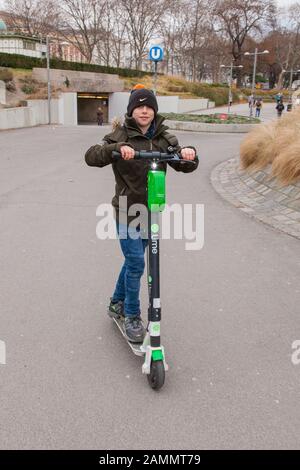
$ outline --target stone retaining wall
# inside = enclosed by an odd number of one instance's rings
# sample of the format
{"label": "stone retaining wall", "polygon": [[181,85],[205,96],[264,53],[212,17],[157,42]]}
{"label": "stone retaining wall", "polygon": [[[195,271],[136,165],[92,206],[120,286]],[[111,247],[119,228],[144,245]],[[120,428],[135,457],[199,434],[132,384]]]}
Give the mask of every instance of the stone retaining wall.
{"label": "stone retaining wall", "polygon": [[267,167],[263,170],[251,173],[239,169],[239,160],[233,158],[216,166],[211,175],[211,182],[215,189],[222,197],[245,213],[254,218],[294,237],[300,239],[300,182],[287,186],[280,185],[277,179],[271,176],[271,166]]}

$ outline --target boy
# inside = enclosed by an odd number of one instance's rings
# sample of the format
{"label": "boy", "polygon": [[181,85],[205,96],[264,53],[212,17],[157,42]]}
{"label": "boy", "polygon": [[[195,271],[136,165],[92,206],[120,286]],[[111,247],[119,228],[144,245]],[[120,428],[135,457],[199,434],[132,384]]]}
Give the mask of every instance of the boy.
{"label": "boy", "polygon": [[[117,125],[113,132],[105,136],[103,145],[94,145],[84,154],[87,165],[101,167],[112,164],[116,182],[116,193],[112,200],[116,214],[117,230],[122,251],[125,258],[108,310],[109,316],[118,318],[124,314],[124,332],[129,341],[137,343],[144,341],[145,331],[141,318],[139,295],[140,289],[140,280],[145,268],[144,255],[148,240],[142,238],[140,231],[127,226],[134,217],[127,216],[127,225],[119,222],[119,216],[122,209],[119,204],[119,196],[127,196],[128,211],[130,206],[137,203],[147,205],[147,196],[146,192],[147,184],[148,162],[134,159],[134,151],[153,150],[167,153],[169,146],[173,147],[176,152],[180,152],[183,159],[189,161],[194,160],[193,163],[167,162],[173,169],[186,173],[194,171],[198,166],[198,160],[194,147],[180,148],[176,137],[167,132],[168,127],[163,124],[164,118],[158,114],[158,106],[156,98],[152,91],[144,88],[139,88],[132,91],[130,96],[124,126]],[[121,159],[113,160],[111,151],[117,151],[121,153]],[[166,171],[167,163],[159,163],[158,168]]]}

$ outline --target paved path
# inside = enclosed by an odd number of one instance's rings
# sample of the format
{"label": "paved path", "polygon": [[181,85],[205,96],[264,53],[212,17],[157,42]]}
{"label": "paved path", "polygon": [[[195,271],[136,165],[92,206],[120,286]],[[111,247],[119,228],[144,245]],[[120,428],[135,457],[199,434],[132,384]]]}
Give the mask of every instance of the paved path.
{"label": "paved path", "polygon": [[[216,165],[237,155],[241,135],[178,134],[182,143],[195,145],[199,150],[201,161],[198,171],[189,176],[168,171],[168,202],[203,203],[205,207],[205,246],[200,252],[184,251],[184,241],[163,241],[161,262],[163,319],[162,334],[170,369],[164,388],[158,393],[152,392],[141,372],[142,361],[133,355],[104,311],[122,259],[117,241],[101,241],[96,238],[96,207],[102,202],[110,202],[114,184],[111,168],[87,168],[82,156],[89,145],[98,141],[105,130],[94,127],[42,127],[0,133],[0,266],[0,339],[6,342],[8,364],[0,366],[1,405],[0,412],[0,441],[2,449],[84,449],[189,449],[300,448],[300,413],[299,404],[300,366],[292,363],[292,342],[300,338],[299,315],[300,291],[300,248],[299,241],[248,217],[219,197],[210,184],[211,171]],[[146,289],[143,285],[142,300],[146,311]]]}
{"label": "paved path", "polygon": [[[275,103],[264,103],[261,113],[260,119],[264,122],[277,118],[277,113],[275,107],[276,107]],[[249,108],[248,104],[234,104],[231,108],[231,113],[240,115],[249,116]],[[205,114],[224,113],[228,113],[228,106],[220,106],[222,107],[210,108],[212,109],[197,111],[189,114]]]}

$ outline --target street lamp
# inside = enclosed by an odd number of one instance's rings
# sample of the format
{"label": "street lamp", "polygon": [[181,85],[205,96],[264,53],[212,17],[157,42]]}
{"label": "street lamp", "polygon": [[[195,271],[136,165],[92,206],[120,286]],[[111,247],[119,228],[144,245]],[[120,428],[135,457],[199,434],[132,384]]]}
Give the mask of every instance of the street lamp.
{"label": "street lamp", "polygon": [[231,65],[229,66],[224,65],[220,65],[220,68],[229,68],[230,70],[229,88],[228,101],[228,114],[230,114],[230,110],[232,101],[232,82],[233,68],[237,68],[240,69],[244,67],[241,65],[235,66],[233,65],[233,61],[231,61]]}
{"label": "street lamp", "polygon": [[267,54],[270,52],[267,50],[260,52],[259,53],[257,48],[255,48],[255,52],[253,53],[249,52],[245,52],[244,55],[247,56],[254,56],[253,76],[252,79],[252,86],[251,91],[252,97],[250,105],[250,116],[254,115],[253,114],[253,100],[255,85],[255,80],[257,61],[257,55],[262,55]]}

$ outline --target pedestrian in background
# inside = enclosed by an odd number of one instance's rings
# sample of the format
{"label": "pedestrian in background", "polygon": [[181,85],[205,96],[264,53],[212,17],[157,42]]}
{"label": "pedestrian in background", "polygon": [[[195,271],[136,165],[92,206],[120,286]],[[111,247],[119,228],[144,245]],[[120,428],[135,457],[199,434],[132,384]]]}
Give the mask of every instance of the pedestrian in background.
{"label": "pedestrian in background", "polygon": [[261,110],[262,106],[262,101],[261,99],[257,99],[255,104],[256,110],[256,117],[260,117]]}
{"label": "pedestrian in background", "polygon": [[98,107],[97,114],[97,124],[101,126],[103,125],[103,112],[101,107]]}
{"label": "pedestrian in background", "polygon": [[277,105],[276,108],[278,117],[281,117],[282,113],[285,108],[283,103],[282,100],[280,100]]}
{"label": "pedestrian in background", "polygon": [[253,94],[251,94],[248,99],[248,103],[250,109],[251,106],[254,106],[255,99]]}

